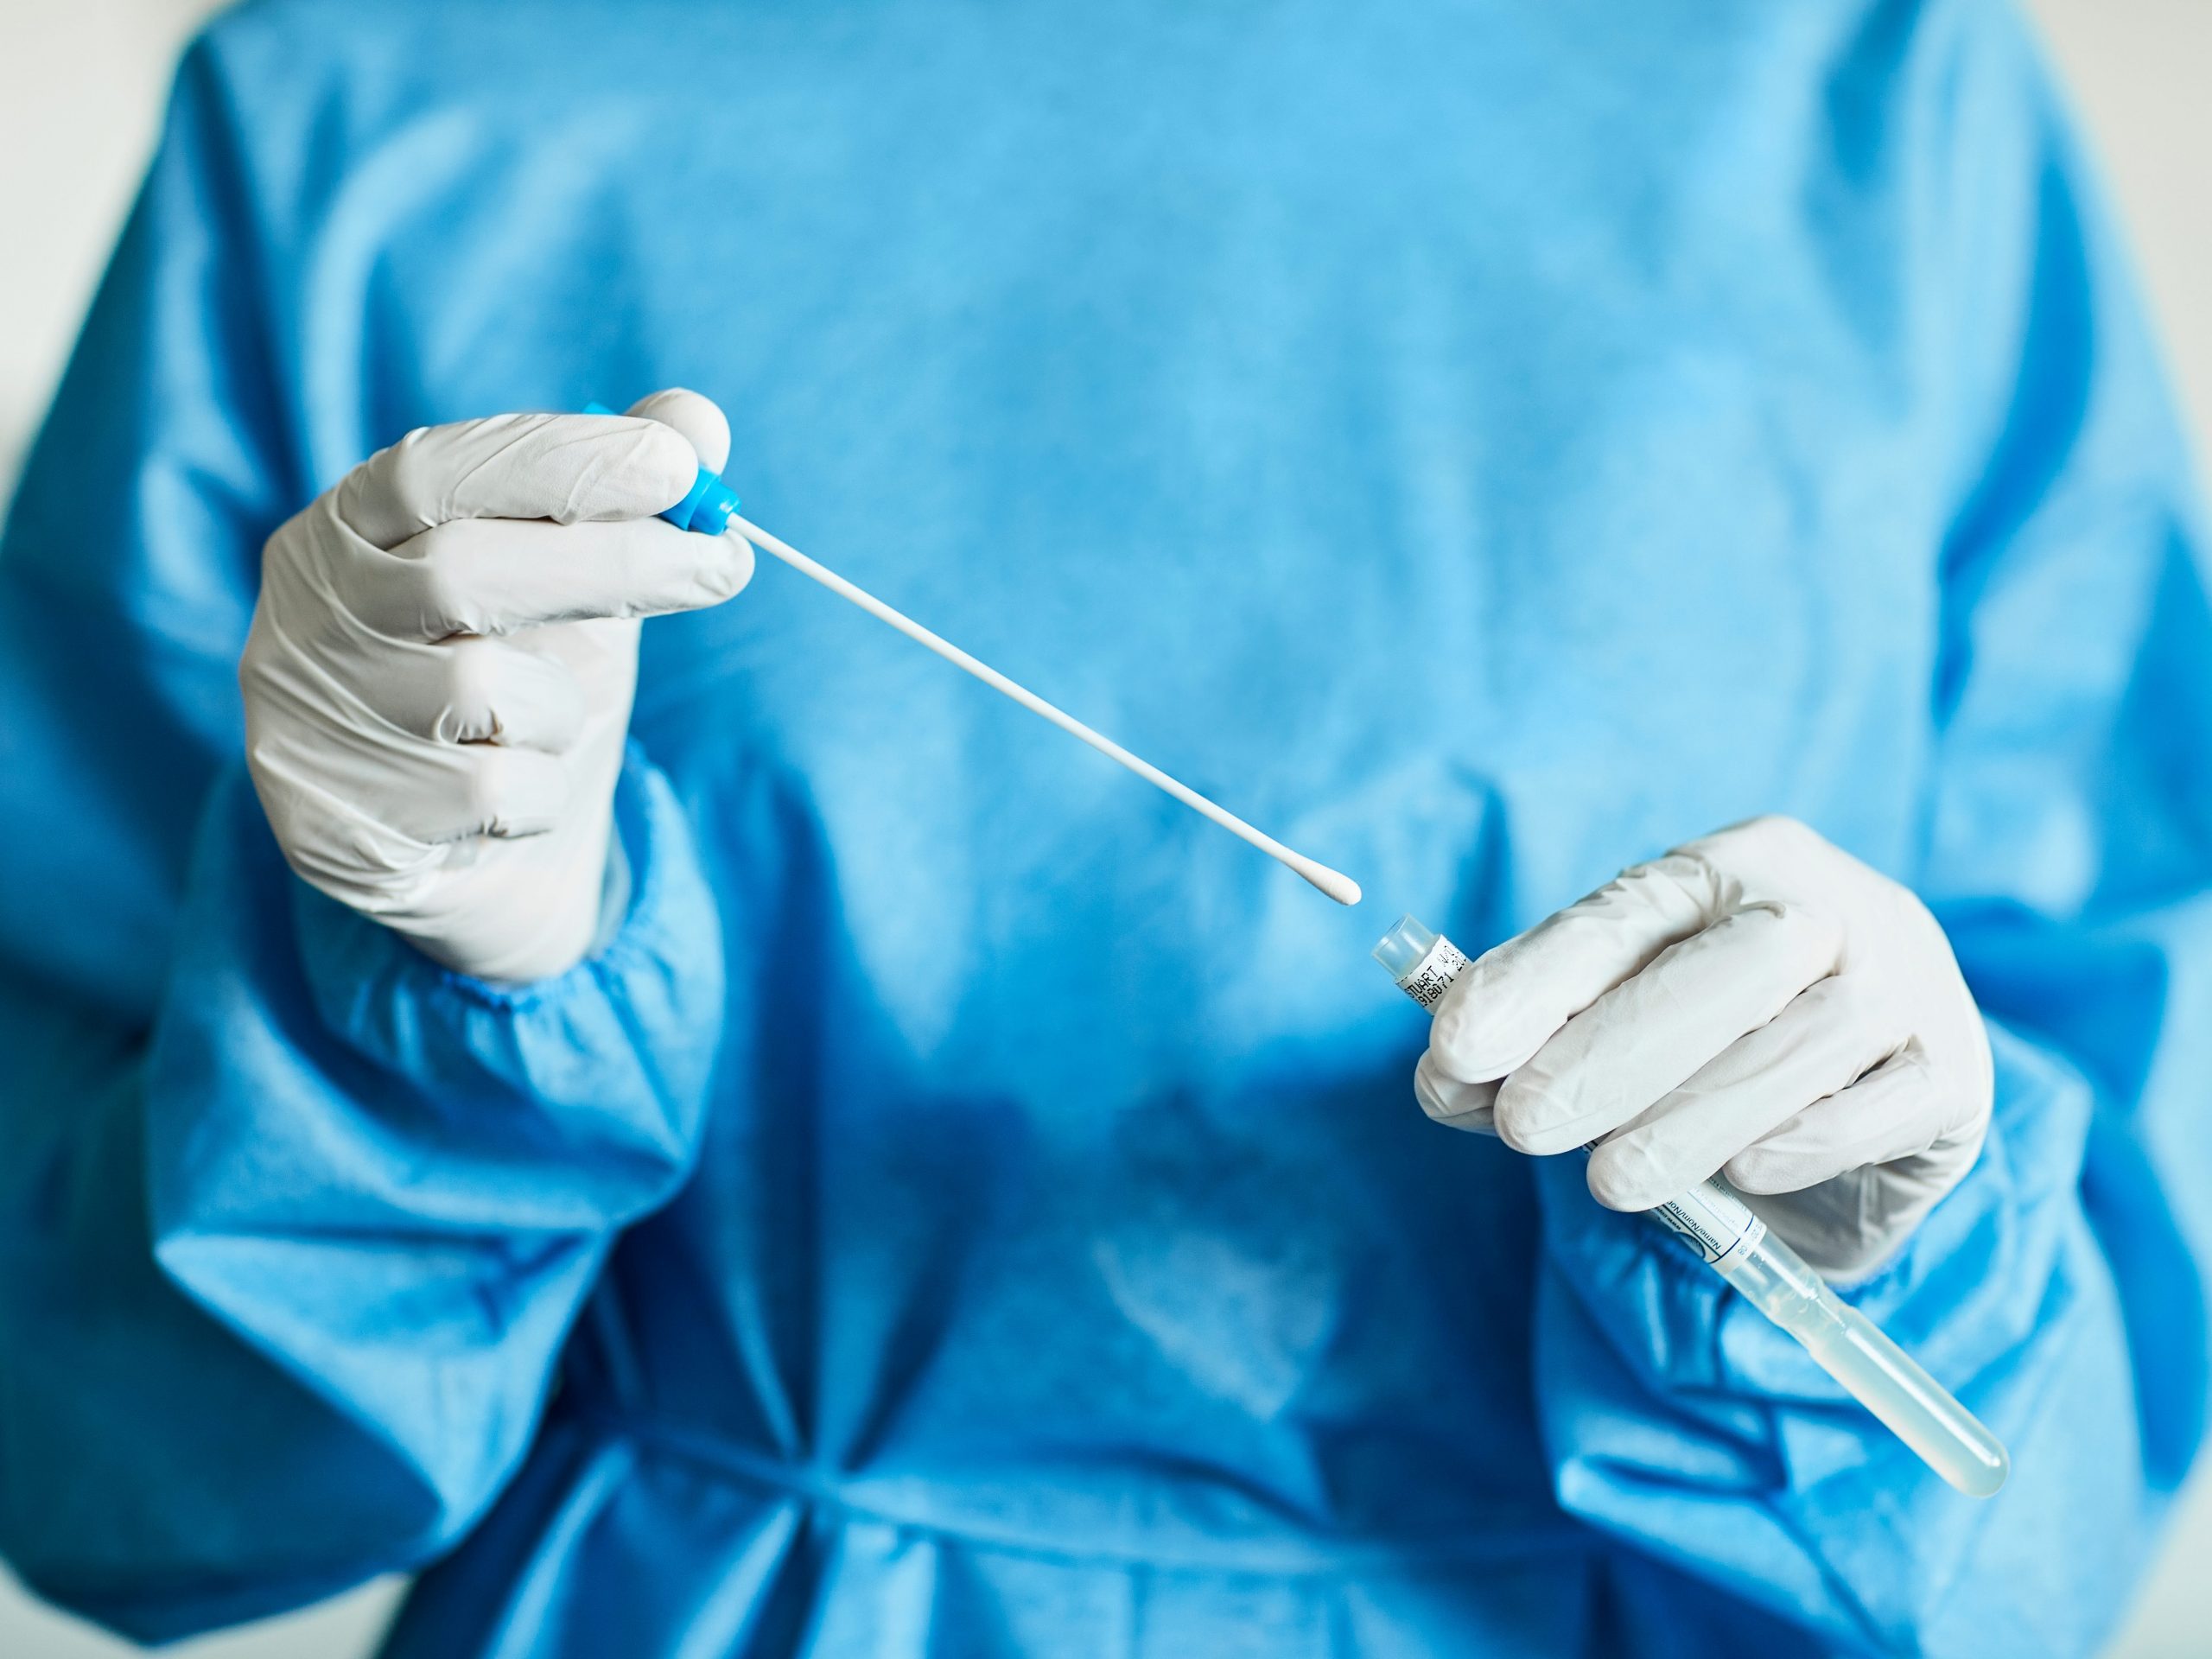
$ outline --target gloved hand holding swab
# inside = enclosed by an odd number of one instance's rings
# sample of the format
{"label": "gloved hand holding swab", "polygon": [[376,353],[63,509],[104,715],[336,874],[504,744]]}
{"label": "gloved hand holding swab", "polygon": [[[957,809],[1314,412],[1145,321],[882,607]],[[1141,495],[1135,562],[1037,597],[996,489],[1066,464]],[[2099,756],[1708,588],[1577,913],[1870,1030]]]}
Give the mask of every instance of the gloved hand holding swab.
{"label": "gloved hand holding swab", "polygon": [[[867,612],[1021,706],[1052,723],[1286,867],[1340,905],[1359,904],[1361,887],[1348,876],[1289,848],[824,566],[736,514],[739,499],[716,474],[702,467],[690,493],[660,516],[683,528],[704,533],[735,535]],[[611,416],[613,411],[597,404],[587,405],[586,413]]]}

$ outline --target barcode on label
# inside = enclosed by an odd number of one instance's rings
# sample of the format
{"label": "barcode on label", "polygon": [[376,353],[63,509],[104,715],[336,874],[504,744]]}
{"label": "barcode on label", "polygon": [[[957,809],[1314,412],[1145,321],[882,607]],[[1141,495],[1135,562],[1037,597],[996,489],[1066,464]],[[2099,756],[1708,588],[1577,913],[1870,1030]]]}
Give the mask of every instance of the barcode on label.
{"label": "barcode on label", "polygon": [[1712,1179],[1690,1192],[1649,1212],[1657,1220],[1695,1246],[1708,1264],[1717,1264],[1738,1250],[1755,1246],[1767,1229],[1735,1193]]}
{"label": "barcode on label", "polygon": [[1440,938],[1409,976],[1401,982],[1402,989],[1423,1007],[1433,1011],[1437,1002],[1469,963],[1469,959],[1447,940]]}

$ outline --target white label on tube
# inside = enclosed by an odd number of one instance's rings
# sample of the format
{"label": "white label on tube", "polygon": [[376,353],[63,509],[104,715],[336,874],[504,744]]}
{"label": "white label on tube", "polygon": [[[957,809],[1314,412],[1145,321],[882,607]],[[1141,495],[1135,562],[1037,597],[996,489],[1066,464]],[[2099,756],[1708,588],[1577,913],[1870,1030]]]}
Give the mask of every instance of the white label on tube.
{"label": "white label on tube", "polygon": [[1402,989],[1426,1009],[1433,1013],[1439,1000],[1469,963],[1468,957],[1447,939],[1440,937],[1412,971],[1398,982]]}
{"label": "white label on tube", "polygon": [[1647,1213],[1696,1247],[1708,1264],[1718,1265],[1740,1251],[1755,1248],[1766,1234],[1766,1227],[1734,1192],[1716,1177]]}

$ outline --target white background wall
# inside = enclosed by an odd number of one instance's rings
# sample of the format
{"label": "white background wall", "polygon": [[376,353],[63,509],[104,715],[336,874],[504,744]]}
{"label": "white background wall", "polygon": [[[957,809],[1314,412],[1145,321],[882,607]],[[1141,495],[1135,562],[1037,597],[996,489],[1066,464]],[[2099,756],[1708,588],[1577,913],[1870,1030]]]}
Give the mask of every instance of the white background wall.
{"label": "white background wall", "polygon": [[[46,399],[149,148],[171,60],[207,0],[0,0],[0,488],[10,476]],[[2212,0],[2030,0],[2075,92],[2126,214],[2200,435],[2212,425]],[[2212,1653],[2212,1484],[2201,1481],[2131,1624],[2111,1659],[2194,1659]],[[196,1659],[351,1659],[371,1643],[392,1600],[391,1586],[377,1586],[326,1609],[173,1650]],[[31,1604],[0,1578],[0,1655],[9,1659],[111,1659],[129,1649],[86,1626]]]}

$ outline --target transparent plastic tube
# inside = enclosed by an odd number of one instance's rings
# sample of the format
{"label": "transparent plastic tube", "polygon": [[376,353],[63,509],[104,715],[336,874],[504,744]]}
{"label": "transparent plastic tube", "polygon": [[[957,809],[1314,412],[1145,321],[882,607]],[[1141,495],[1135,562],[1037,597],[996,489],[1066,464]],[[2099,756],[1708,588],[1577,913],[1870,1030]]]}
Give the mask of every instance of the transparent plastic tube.
{"label": "transparent plastic tube", "polygon": [[[2008,1453],[1994,1434],[1866,1318],[1838,1298],[1820,1275],[1767,1227],[1719,1175],[1647,1214],[1681,1237],[1753,1306],[1801,1344],[1815,1361],[1950,1485],[1972,1497],[1989,1497],[2004,1484],[2011,1468]],[[1457,948],[1411,917],[1402,918],[1372,953],[1402,989],[1429,1012],[1470,962]]]}

